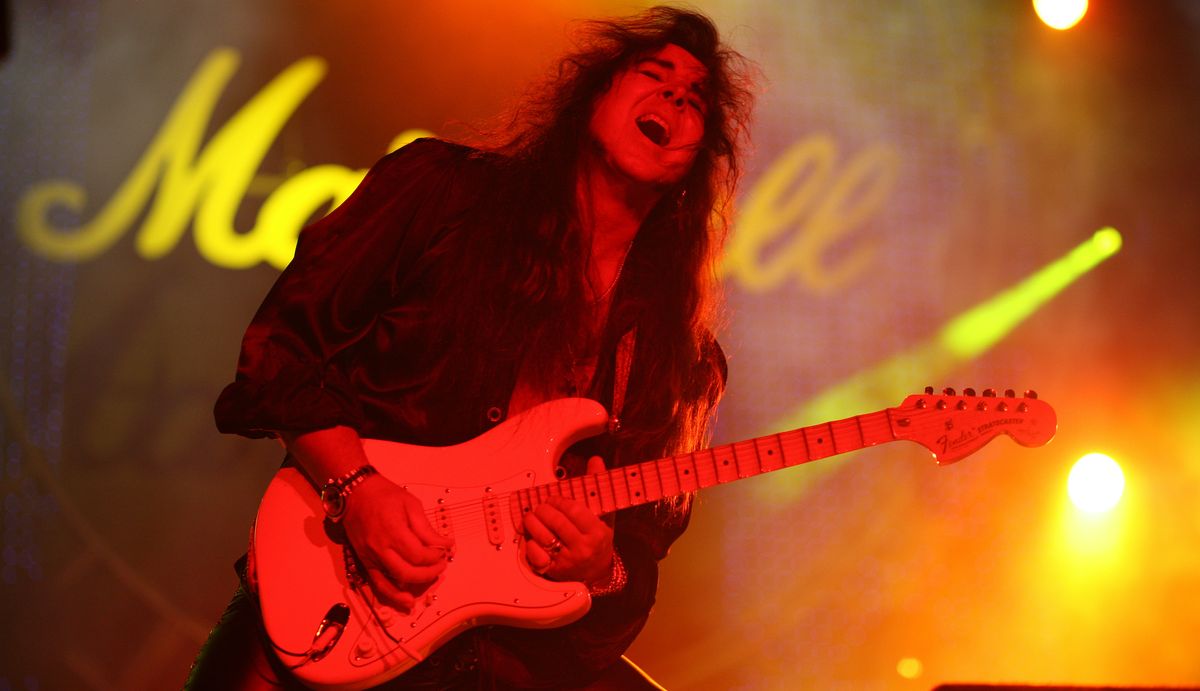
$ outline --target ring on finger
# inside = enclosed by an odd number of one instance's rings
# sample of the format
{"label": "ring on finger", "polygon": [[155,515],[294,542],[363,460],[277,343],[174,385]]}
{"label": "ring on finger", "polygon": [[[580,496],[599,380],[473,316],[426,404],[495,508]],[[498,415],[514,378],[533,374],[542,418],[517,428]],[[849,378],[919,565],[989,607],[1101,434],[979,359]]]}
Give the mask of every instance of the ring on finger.
{"label": "ring on finger", "polygon": [[559,538],[555,537],[549,545],[545,546],[545,550],[549,553],[552,559],[562,550],[563,544]]}

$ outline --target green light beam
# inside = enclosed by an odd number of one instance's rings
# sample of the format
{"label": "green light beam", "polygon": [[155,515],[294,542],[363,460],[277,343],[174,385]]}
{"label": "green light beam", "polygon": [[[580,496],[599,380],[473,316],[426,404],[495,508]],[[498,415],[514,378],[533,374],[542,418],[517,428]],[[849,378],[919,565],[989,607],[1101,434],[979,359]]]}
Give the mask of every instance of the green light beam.
{"label": "green light beam", "polygon": [[[1120,233],[1112,227],[1104,227],[1066,254],[1007,289],[951,319],[931,338],[874,366],[857,372],[817,394],[794,410],[770,425],[770,431],[796,428],[892,406],[913,392],[913,382],[927,382],[945,379],[958,366],[985,353],[1060,292],[1119,251],[1123,241]],[[841,467],[843,463],[818,463],[806,466],[806,471],[785,473],[772,482],[751,483],[762,499],[782,502],[794,500],[828,474]]]}

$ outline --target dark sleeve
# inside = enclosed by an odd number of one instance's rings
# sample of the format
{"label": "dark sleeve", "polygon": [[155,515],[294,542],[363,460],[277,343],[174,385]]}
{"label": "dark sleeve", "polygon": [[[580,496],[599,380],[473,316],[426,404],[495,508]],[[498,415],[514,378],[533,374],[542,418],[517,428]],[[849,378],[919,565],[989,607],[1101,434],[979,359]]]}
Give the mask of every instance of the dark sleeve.
{"label": "dark sleeve", "polygon": [[[625,589],[616,594],[594,598],[592,607],[582,619],[553,632],[518,630],[511,641],[526,666],[530,680],[558,679],[564,684],[588,684],[598,673],[617,662],[644,627],[655,602],[658,585],[659,562],[666,557],[670,547],[684,532],[690,520],[691,504],[689,496],[629,508],[617,513],[613,542],[627,570],[628,581]],[[715,403],[723,392],[728,373],[725,355],[711,334],[701,345],[693,396],[702,396]],[[693,450],[689,448],[660,449],[662,456]]]}
{"label": "dark sleeve", "polygon": [[295,257],[273,286],[245,332],[234,382],[221,392],[214,410],[219,430],[254,437],[271,436],[278,431],[304,432],[341,425],[359,428],[364,415],[351,387],[347,369],[337,356],[368,333],[377,314],[385,308],[399,280],[428,247],[437,228],[440,203],[449,194],[467,149],[430,139],[419,140],[381,159],[347,200],[327,216],[304,229],[299,236]]}

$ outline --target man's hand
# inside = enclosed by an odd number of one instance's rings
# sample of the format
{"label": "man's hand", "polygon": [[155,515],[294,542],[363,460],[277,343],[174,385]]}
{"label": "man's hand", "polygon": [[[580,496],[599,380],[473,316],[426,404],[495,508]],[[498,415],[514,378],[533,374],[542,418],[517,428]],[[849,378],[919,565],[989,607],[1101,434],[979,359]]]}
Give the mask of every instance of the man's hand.
{"label": "man's hand", "polygon": [[[363,566],[374,596],[380,603],[405,612],[411,611],[416,596],[425,591],[446,568],[446,558],[452,549],[454,540],[437,534],[426,517],[419,499],[377,472],[366,477],[348,497],[342,523],[346,536]],[[357,432],[350,427],[339,426],[305,433],[279,432],[280,436],[290,454],[311,478],[339,478],[369,463]]]}
{"label": "man's hand", "polygon": [[[610,526],[594,514],[583,502],[563,497],[552,497],[525,515],[524,522],[526,533],[526,559],[534,571],[556,580],[580,581],[588,585],[606,581],[611,571],[613,558],[613,532]],[[598,457],[592,457],[587,463],[587,473],[593,474],[605,471],[604,462]]]}
{"label": "man's hand", "polygon": [[377,474],[367,478],[350,496],[342,523],[349,541],[364,568],[366,577],[376,597],[384,604],[406,613],[412,610],[416,596],[425,591],[444,571],[453,546],[453,539],[438,534],[430,524],[418,498],[381,475]]}

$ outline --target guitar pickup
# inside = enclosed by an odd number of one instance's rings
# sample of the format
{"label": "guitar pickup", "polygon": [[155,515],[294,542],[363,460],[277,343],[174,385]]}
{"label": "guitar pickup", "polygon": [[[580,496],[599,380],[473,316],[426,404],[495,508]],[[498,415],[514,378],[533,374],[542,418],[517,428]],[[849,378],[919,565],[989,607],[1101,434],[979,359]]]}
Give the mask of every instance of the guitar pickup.
{"label": "guitar pickup", "polygon": [[482,500],[483,515],[489,541],[499,549],[503,543],[504,539],[502,523],[501,500],[494,494],[487,494]]}

